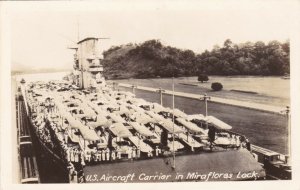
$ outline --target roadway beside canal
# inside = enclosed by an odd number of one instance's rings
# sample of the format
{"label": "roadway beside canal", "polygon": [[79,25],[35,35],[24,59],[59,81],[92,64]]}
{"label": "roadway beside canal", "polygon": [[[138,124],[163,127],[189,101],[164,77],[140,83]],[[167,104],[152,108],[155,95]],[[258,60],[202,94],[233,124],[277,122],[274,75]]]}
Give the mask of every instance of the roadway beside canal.
{"label": "roadway beside canal", "polygon": [[[274,113],[279,114],[284,114],[284,112],[282,112],[285,108],[277,106],[274,106],[256,103],[242,101],[217,97],[211,97],[210,101],[215,103],[219,103],[229,105],[256,110]],[[181,92],[176,91],[164,90],[163,94],[170,95],[174,94],[175,96],[199,100],[199,99],[204,97],[204,95],[200,95],[196,94]],[[158,90],[159,89],[149,87],[139,86],[128,84],[122,83],[118,83],[119,86],[129,88],[133,88],[146,91],[153,92],[157,92]]]}

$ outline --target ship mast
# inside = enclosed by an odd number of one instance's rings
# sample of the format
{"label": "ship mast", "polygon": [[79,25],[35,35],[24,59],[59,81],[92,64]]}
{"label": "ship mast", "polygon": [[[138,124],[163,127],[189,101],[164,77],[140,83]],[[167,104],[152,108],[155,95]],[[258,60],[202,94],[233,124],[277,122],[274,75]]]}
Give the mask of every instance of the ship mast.
{"label": "ship mast", "polygon": [[287,121],[288,129],[288,143],[289,145],[288,150],[288,154],[290,160],[291,157],[291,125],[290,121],[291,123],[290,119],[291,115],[290,117],[290,108],[288,105],[286,108]]}
{"label": "ship mast", "polygon": [[200,100],[204,100],[205,102],[205,115],[207,118],[208,114],[208,109],[207,104],[207,100],[210,100],[212,98],[205,93],[203,97],[201,98],[200,99]]}
{"label": "ship mast", "polygon": [[[79,21],[79,17],[77,17],[77,39],[78,43],[80,39],[80,28]],[[81,67],[80,69],[79,67],[81,74],[82,77],[81,78],[82,87],[84,90],[84,85],[83,72],[83,68]],[[80,55],[82,55],[82,48],[80,48]]]}
{"label": "ship mast", "polygon": [[290,107],[288,106],[286,106],[286,109],[280,112],[286,115],[287,119],[288,135],[288,158],[287,162],[289,163],[290,162],[291,154],[291,129],[290,116],[291,118],[290,113]]}
{"label": "ship mast", "polygon": [[163,92],[165,92],[165,89],[164,91],[161,87],[157,90],[155,91],[160,93],[160,103],[163,107]]}
{"label": "ship mast", "polygon": [[80,39],[79,35],[80,37],[79,28],[79,17],[77,15],[77,41],[78,43]]}
{"label": "ship mast", "polygon": [[172,115],[173,131],[172,137],[173,139],[173,162],[172,169],[175,169],[176,165],[175,164],[175,141],[174,143],[175,138],[175,134],[174,131],[175,133],[174,126],[175,128],[174,121],[174,109],[175,105],[173,104],[175,104],[174,93],[174,75],[172,78],[172,113],[173,111]]}
{"label": "ship mast", "polygon": [[[205,116],[207,120],[208,112],[207,100],[210,100],[212,98],[205,93],[203,97],[201,98],[200,99],[200,100],[204,100],[205,102]],[[206,119],[206,126],[208,129],[208,123]]]}

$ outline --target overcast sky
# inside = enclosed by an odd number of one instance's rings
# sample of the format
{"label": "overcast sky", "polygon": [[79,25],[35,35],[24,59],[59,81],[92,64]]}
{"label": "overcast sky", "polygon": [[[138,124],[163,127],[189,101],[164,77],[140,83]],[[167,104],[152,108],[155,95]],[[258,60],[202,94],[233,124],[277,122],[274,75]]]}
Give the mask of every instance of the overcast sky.
{"label": "overcast sky", "polygon": [[290,38],[290,34],[293,23],[292,7],[294,1],[267,1],[230,1],[190,1],[185,4],[183,0],[176,3],[168,1],[152,3],[148,2],[140,3],[131,1],[112,3],[105,2],[99,3],[50,3],[38,2],[23,4],[16,4],[9,9],[11,29],[12,53],[12,69],[22,65],[34,68],[71,68],[73,61],[72,50],[66,49],[77,41],[78,35],[77,21],[79,24],[79,39],[89,36],[102,37],[107,37],[111,39],[100,41],[102,50],[107,49],[111,46],[129,43],[138,43],[152,39],[159,39],[163,44],[185,49],[190,49],[198,53],[212,49],[215,44],[222,46],[224,40],[229,38],[235,43],[260,40],[266,42],[273,40],[285,41]]}

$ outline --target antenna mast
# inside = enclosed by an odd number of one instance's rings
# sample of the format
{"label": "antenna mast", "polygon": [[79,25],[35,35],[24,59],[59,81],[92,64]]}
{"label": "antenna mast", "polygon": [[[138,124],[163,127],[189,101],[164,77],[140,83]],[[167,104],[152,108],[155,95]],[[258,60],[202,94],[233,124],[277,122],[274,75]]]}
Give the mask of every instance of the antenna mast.
{"label": "antenna mast", "polygon": [[77,14],[77,42],[79,42],[80,38],[79,37],[80,33],[79,32],[79,16]]}
{"label": "antenna mast", "polygon": [[174,123],[174,109],[175,105],[174,92],[174,75],[172,78],[172,92],[173,90],[172,97],[172,107],[173,113],[172,113],[173,129],[173,136],[172,134],[173,142],[173,164],[172,168],[175,169],[175,141],[174,143],[175,138],[175,134],[174,131],[175,133],[174,126],[175,128]]}

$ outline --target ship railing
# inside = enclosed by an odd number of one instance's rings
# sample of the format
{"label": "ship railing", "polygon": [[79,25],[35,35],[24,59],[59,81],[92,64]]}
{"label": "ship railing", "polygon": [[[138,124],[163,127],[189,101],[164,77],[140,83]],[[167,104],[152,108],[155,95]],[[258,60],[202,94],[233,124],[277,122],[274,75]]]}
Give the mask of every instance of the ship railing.
{"label": "ship railing", "polygon": [[274,157],[274,156],[278,158],[278,160],[283,162],[286,163],[286,159],[287,159],[286,155],[282,154],[279,153],[268,149],[265,149],[265,148],[254,145],[252,145],[252,150],[255,152],[264,156],[270,157]]}
{"label": "ship railing", "polygon": [[21,183],[37,183],[39,182],[39,178],[38,173],[36,160],[35,156],[29,155],[30,156],[21,155],[21,173],[22,177],[21,179]]}
{"label": "ship railing", "polygon": [[27,144],[32,144],[32,142],[30,141],[26,141],[24,142],[20,142],[20,145]]}
{"label": "ship railing", "polygon": [[34,183],[38,183],[39,181],[38,177],[32,177],[30,178],[22,179],[21,182],[23,184],[29,184]]}
{"label": "ship railing", "polygon": [[28,135],[24,135],[20,136],[20,138],[27,138],[31,136]]}
{"label": "ship railing", "polygon": [[178,138],[182,140],[188,145],[191,147],[200,147],[204,146],[204,144],[200,143],[193,138],[192,136],[187,137],[185,134],[181,133],[180,134],[176,134],[177,137],[178,135]]}
{"label": "ship railing", "polygon": [[[287,159],[286,155],[270,150],[253,144],[251,146],[252,151],[256,154],[260,154],[258,156],[258,161],[262,163],[264,158],[260,158],[263,157],[268,156],[272,156],[277,155],[280,161],[287,163],[285,162],[287,162],[286,159]],[[238,133],[231,131],[225,131],[228,133],[232,135],[241,136],[241,137],[245,137],[245,136],[239,133]]]}

